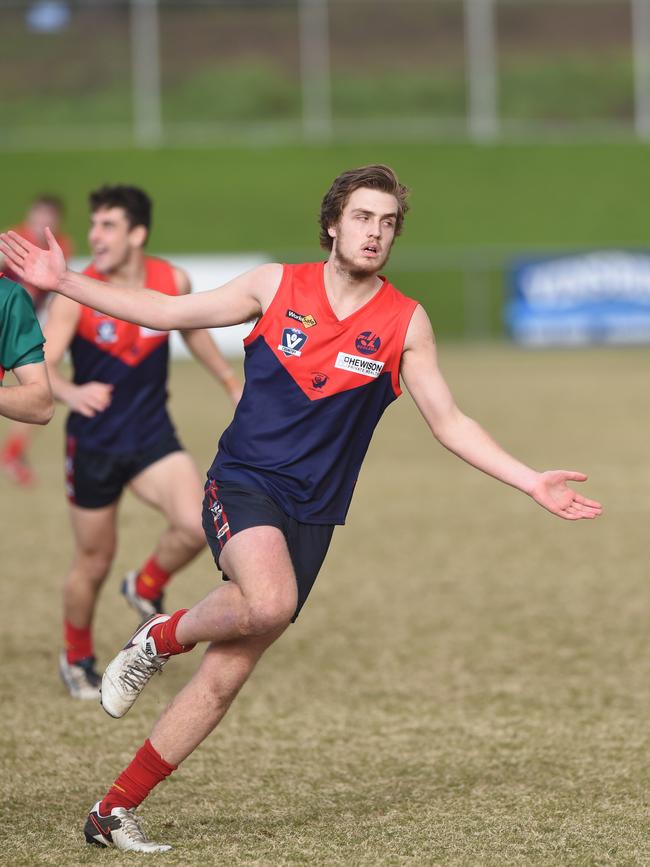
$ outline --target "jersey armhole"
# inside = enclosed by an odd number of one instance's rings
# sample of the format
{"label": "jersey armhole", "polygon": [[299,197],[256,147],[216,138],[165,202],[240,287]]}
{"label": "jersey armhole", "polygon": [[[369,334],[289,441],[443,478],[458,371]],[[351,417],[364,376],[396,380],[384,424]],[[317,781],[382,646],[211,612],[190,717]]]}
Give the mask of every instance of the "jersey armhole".
{"label": "jersey armhole", "polygon": [[403,316],[403,320],[401,324],[400,333],[398,336],[397,344],[399,347],[399,352],[397,356],[397,363],[395,364],[391,374],[392,380],[392,386],[396,397],[398,397],[403,393],[400,384],[400,376],[401,362],[404,349],[404,344],[408,328],[419,303],[413,299],[408,299],[413,302],[409,313]]}
{"label": "jersey armhole", "polygon": [[244,347],[246,347],[262,334],[268,320],[269,314],[273,313],[275,308],[279,302],[279,298],[291,279],[291,270],[286,263],[282,265],[283,269],[281,281],[269,305],[266,310],[257,320],[251,332],[244,338],[243,343]]}

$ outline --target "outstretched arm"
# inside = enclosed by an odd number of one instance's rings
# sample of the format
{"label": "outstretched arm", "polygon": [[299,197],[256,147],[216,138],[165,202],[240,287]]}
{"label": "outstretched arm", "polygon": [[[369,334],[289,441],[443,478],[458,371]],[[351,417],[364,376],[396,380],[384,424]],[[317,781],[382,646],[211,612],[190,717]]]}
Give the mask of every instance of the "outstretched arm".
{"label": "outstretched arm", "polygon": [[242,323],[258,317],[264,312],[278,288],[282,274],[282,266],[277,264],[262,265],[211,291],[178,296],[169,296],[149,289],[123,288],[107,291],[106,284],[67,269],[62,251],[51,232],[46,229],[49,250],[42,250],[14,232],[0,233],[0,252],[4,254],[15,272],[24,280],[44,290],[54,291],[114,317],[159,330],[165,330],[216,327]]}
{"label": "outstretched arm", "polygon": [[584,481],[588,477],[580,472],[560,470],[539,472],[523,464],[500,447],[478,423],[464,414],[457,406],[438,366],[434,335],[428,318],[422,307],[417,307],[407,333],[402,361],[401,372],[405,385],[436,438],[447,448],[468,463],[499,480],[528,494],[539,504],[555,515],[570,520],[598,517],[602,511],[601,504],[580,495],[567,485],[568,481]]}
{"label": "outstretched arm", "polygon": [[[237,404],[242,394],[242,386],[233,369],[226,358],[222,355],[211,334],[207,329],[185,329],[181,331],[183,339],[191,353],[222,386],[229,396],[233,404]],[[175,267],[174,274],[179,294],[188,294],[192,291],[191,282],[187,273],[182,269]]]}

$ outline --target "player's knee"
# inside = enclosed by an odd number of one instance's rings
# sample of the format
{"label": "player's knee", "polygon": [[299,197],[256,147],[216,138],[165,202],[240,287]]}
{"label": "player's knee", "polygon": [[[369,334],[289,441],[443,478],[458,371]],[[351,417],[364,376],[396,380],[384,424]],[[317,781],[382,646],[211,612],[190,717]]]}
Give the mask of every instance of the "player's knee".
{"label": "player's knee", "polygon": [[189,517],[176,527],[181,535],[186,546],[191,550],[200,551],[206,544],[205,534],[200,519],[196,521],[193,517]]}
{"label": "player's knee", "polygon": [[269,634],[284,626],[288,625],[295,611],[297,602],[295,593],[288,592],[277,594],[269,598],[255,601],[249,605],[248,617],[242,631],[245,635],[260,636]]}
{"label": "player's knee", "polygon": [[85,549],[77,553],[75,564],[76,568],[91,581],[96,582],[102,582],[110,570],[112,564],[114,551],[113,550],[91,549]]}

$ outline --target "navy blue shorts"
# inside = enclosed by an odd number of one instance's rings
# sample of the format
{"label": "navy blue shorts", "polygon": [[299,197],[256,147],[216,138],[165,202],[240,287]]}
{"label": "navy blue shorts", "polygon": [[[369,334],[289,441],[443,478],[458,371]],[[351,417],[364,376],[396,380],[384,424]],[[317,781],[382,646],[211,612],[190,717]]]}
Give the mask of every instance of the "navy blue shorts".
{"label": "navy blue shorts", "polygon": [[70,503],[88,509],[101,508],[111,504],[119,499],[124,489],[133,478],[152,464],[171,453],[184,450],[173,431],[162,437],[146,449],[120,454],[115,454],[84,449],[78,446],[74,437],[68,437],[66,443],[66,493]]}
{"label": "navy blue shorts", "polygon": [[[245,529],[257,526],[276,526],[285,537],[298,585],[298,604],[292,620],[296,619],[314,584],[330,544],[334,528],[334,524],[310,524],[302,523],[289,516],[267,495],[259,491],[244,488],[226,483],[220,483],[208,478],[203,505],[203,527],[216,564],[219,569],[219,556],[228,539]],[[229,577],[224,573],[224,581]]]}

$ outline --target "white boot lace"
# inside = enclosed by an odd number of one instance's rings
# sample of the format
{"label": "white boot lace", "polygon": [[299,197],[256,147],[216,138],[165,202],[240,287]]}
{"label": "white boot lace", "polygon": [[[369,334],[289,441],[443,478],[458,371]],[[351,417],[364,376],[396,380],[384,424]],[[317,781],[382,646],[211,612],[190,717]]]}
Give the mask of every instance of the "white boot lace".
{"label": "white boot lace", "polygon": [[120,829],[129,840],[134,843],[143,843],[150,842],[140,827],[134,814],[133,809],[119,808],[114,811],[119,817],[121,824]]}
{"label": "white boot lace", "polygon": [[147,655],[145,651],[141,650],[136,657],[133,662],[129,664],[119,678],[126,688],[136,692],[140,692],[149,679],[156,671],[161,672],[164,665],[168,660],[168,657],[155,656],[151,657]]}

